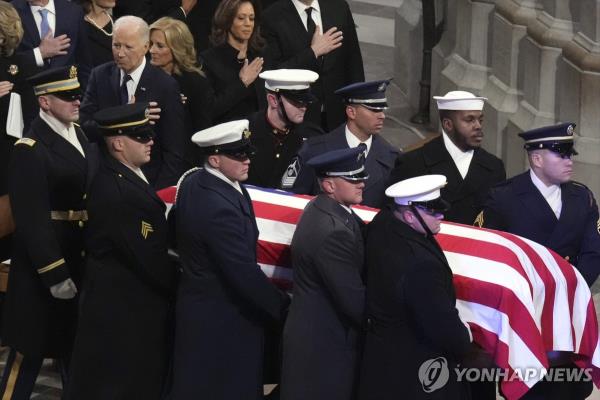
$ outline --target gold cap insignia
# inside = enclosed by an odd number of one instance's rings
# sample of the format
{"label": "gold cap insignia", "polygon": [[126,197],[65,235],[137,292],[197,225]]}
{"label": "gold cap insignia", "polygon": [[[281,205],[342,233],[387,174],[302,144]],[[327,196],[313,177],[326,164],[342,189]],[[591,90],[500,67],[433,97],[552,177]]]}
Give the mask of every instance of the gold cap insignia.
{"label": "gold cap insignia", "polygon": [[151,109],[147,108],[145,110],[145,118],[149,118],[150,114],[150,110]]}
{"label": "gold cap insignia", "polygon": [[145,240],[148,236],[151,232],[154,232],[152,225],[144,221],[142,221],[141,224],[141,234]]}
{"label": "gold cap insignia", "polygon": [[378,86],[377,90],[378,92],[382,92],[385,91],[385,90],[387,86],[386,82],[382,83]]}
{"label": "gold cap insignia", "polygon": [[69,72],[69,77],[70,79],[74,79],[77,78],[77,67],[75,66],[71,66]]}
{"label": "gold cap insignia", "polygon": [[481,211],[477,216],[474,222],[474,225],[479,227],[482,228],[483,228],[484,224],[484,211]]}
{"label": "gold cap insignia", "polygon": [[18,74],[19,71],[19,67],[17,65],[13,64],[11,64],[8,69],[8,73],[14,76],[14,75]]}
{"label": "gold cap insignia", "polygon": [[569,125],[567,128],[567,133],[570,137],[571,136],[574,134],[574,127],[573,125]]}
{"label": "gold cap insignia", "polygon": [[243,134],[243,138],[245,139],[249,139],[251,135],[251,131],[247,130],[249,129],[244,129],[243,133],[241,134]]}

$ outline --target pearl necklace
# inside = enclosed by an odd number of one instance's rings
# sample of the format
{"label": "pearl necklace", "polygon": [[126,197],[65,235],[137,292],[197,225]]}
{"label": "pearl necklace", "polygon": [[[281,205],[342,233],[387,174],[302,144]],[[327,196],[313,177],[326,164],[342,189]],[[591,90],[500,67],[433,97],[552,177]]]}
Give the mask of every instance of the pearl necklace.
{"label": "pearl necklace", "polygon": [[112,18],[110,14],[109,14],[105,11],[103,11],[109,18],[110,23],[111,27],[111,31],[110,33],[105,30],[101,27],[90,17],[86,15],[85,18],[88,21],[107,36],[112,37],[112,32],[114,23]]}

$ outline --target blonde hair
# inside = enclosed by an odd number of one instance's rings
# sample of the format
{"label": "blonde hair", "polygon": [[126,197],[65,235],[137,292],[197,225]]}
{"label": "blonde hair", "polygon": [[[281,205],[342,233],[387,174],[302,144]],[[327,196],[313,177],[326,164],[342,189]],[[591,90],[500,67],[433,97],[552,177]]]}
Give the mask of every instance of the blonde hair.
{"label": "blonde hair", "polygon": [[198,63],[195,49],[193,36],[185,23],[170,17],[162,17],[153,23],[150,27],[150,32],[157,30],[163,32],[165,36],[166,43],[173,55],[173,72],[179,75],[184,71],[197,73],[205,77],[205,75]]}
{"label": "blonde hair", "polygon": [[20,17],[14,7],[8,2],[0,0],[0,56],[7,57],[12,55],[22,39],[23,35],[23,29]]}

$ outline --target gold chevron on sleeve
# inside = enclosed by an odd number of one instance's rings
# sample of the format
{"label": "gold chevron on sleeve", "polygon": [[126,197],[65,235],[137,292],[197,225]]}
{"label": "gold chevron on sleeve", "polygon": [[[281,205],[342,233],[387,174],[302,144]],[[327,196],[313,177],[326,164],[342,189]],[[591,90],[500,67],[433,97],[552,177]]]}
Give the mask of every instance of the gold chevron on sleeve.
{"label": "gold chevron on sleeve", "polygon": [[152,225],[144,221],[142,221],[141,224],[141,234],[145,240],[148,236],[151,232],[154,232]]}
{"label": "gold chevron on sleeve", "polygon": [[37,270],[38,274],[42,274],[47,272],[61,265],[65,264],[65,259],[63,258],[60,259],[48,265]]}
{"label": "gold chevron on sleeve", "polygon": [[484,224],[484,213],[482,210],[477,216],[474,222],[474,225],[479,227],[482,228]]}

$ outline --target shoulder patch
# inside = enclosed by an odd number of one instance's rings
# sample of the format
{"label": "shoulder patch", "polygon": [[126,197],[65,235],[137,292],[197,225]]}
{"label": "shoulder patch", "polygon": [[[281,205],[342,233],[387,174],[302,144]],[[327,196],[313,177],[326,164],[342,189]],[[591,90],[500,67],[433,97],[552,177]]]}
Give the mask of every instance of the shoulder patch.
{"label": "shoulder patch", "polygon": [[22,138],[18,140],[17,140],[14,145],[17,146],[15,145],[23,144],[32,147],[34,146],[36,142],[34,139],[28,138]]}

